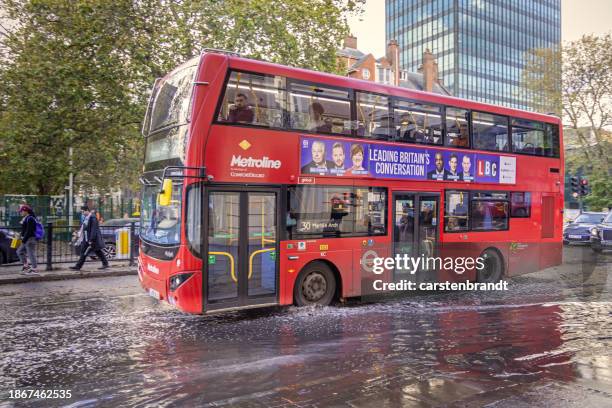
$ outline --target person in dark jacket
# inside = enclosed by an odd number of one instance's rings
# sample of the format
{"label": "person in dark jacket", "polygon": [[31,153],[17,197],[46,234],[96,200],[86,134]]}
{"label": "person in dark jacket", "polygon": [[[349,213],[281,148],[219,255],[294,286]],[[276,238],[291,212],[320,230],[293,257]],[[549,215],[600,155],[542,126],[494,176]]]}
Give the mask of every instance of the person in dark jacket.
{"label": "person in dark jacket", "polygon": [[22,226],[21,237],[22,242],[17,250],[17,254],[23,266],[21,274],[32,275],[38,274],[37,269],[36,249],[37,245],[36,234],[36,220],[35,215],[31,207],[25,204],[22,204],[19,209],[20,214],[23,218],[21,221]]}
{"label": "person in dark jacket", "polygon": [[81,207],[82,212],[85,217],[80,238],[81,242],[81,250],[80,257],[75,266],[69,268],[73,270],[80,270],[90,252],[94,252],[97,257],[101,260],[102,265],[99,269],[106,269],[109,267],[108,262],[102,250],[105,246],[103,238],[99,227],[99,223],[95,214],[86,205]]}

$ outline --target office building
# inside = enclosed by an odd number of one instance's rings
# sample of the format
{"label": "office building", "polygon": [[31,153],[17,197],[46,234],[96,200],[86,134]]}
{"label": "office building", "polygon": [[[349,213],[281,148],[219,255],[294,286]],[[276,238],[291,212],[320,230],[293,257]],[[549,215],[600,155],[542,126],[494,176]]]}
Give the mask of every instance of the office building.
{"label": "office building", "polygon": [[[400,68],[414,73],[422,63],[422,55],[428,48],[437,60],[440,78],[445,87],[455,96],[522,109],[531,109],[529,92],[521,88],[521,78],[527,51],[540,48],[558,49],[561,38],[561,0],[518,0],[508,1],[486,0],[386,0],[386,40],[397,40],[400,52],[399,59]],[[560,68],[551,66],[554,75],[560,75]]]}

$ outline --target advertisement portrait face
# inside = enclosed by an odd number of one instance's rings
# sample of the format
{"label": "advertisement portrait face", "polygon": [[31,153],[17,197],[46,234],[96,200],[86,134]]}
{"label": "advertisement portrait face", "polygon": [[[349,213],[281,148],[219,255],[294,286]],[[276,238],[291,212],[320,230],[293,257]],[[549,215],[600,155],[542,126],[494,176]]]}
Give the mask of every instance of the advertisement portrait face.
{"label": "advertisement portrait face", "polygon": [[315,164],[319,165],[323,165],[325,161],[325,145],[324,143],[319,141],[315,141],[314,143],[313,141],[311,152],[312,156],[312,160]]}
{"label": "advertisement portrait face", "polygon": [[465,181],[472,181],[473,177],[471,173],[471,165],[472,161],[469,155],[464,155],[462,159],[462,163],[461,164],[462,168],[461,179]]}
{"label": "advertisement portrait face", "polygon": [[458,160],[457,156],[453,153],[454,154],[451,154],[448,164],[449,162],[449,170],[452,174],[456,174],[458,165]]}
{"label": "advertisement portrait face", "polygon": [[336,169],[344,169],[345,156],[344,149],[344,148],[342,144],[337,142],[338,143],[334,143],[332,150],[332,159],[334,163]]}
{"label": "advertisement portrait face", "polygon": [[435,154],[434,163],[435,163],[435,167],[438,172],[442,172],[444,167],[443,156],[441,152],[439,152]]}

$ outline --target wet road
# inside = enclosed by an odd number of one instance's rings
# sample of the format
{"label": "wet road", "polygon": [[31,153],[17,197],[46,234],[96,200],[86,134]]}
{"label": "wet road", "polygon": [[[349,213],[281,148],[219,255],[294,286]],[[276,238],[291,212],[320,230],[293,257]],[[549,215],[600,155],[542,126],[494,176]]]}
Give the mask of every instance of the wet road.
{"label": "wet road", "polygon": [[[580,248],[569,248],[564,266],[512,279],[506,293],[445,293],[425,294],[373,304],[356,303],[330,308],[289,308],[235,313],[202,317],[183,314],[144,295],[135,276],[0,286],[0,406],[192,406],[303,407],[318,406],[385,407],[470,406],[513,407],[612,406],[612,253],[596,258]],[[9,400],[8,389],[71,389],[71,400]]]}

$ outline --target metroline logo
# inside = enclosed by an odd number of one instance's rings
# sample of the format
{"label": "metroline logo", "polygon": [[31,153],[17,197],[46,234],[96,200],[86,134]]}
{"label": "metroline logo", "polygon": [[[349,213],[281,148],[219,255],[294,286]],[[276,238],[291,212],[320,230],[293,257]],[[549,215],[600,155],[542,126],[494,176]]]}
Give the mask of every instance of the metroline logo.
{"label": "metroline logo", "polygon": [[280,169],[282,162],[279,160],[273,160],[266,156],[259,159],[251,157],[246,158],[239,155],[233,155],[231,161],[230,166],[244,167]]}

